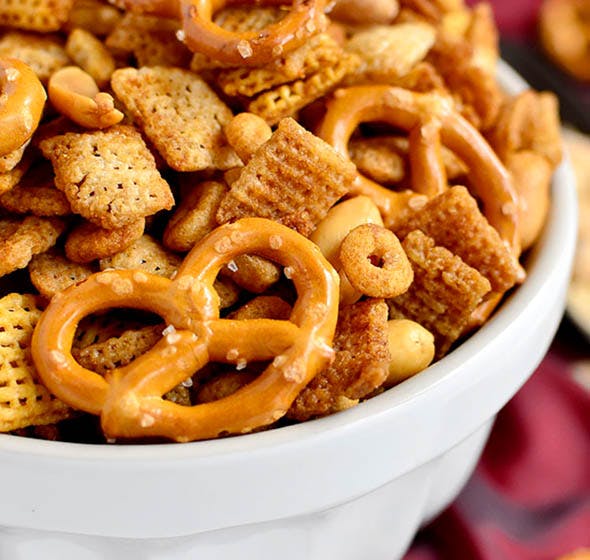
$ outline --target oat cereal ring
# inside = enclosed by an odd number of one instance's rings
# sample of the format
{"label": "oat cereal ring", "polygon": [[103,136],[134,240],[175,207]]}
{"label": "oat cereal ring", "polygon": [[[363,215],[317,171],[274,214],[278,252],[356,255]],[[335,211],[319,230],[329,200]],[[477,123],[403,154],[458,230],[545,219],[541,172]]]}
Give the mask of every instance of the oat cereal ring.
{"label": "oat cereal ring", "polygon": [[[427,93],[422,94],[390,86],[357,86],[336,91],[329,103],[327,111],[318,131],[318,135],[334,147],[339,153],[348,158],[348,142],[358,125],[364,122],[381,121],[409,131],[417,127],[421,128],[433,118],[440,120],[441,141],[461,158],[470,170],[470,183],[475,195],[482,201],[485,214],[488,220],[517,256],[520,252],[519,239],[517,227],[518,215],[518,202],[510,176],[490,146],[473,126],[468,123],[452,106],[450,100],[437,94]],[[393,192],[360,175],[354,186],[354,194],[364,194],[371,197],[381,209],[387,227],[391,227],[409,205],[423,204],[421,200],[416,202],[417,193]],[[438,177],[435,172],[431,170],[430,177]]]}
{"label": "oat cereal ring", "polygon": [[[32,340],[32,355],[40,376],[48,388],[74,407],[100,416],[104,433],[109,438],[165,437],[179,442],[217,437],[223,434],[245,433],[274,422],[284,415],[298,394],[333,357],[332,341],[337,321],[338,276],[313,243],[289,228],[265,219],[247,218],[217,228],[190,252],[173,280],[141,271],[119,270],[102,272],[54,297],[39,321]],[[219,299],[212,285],[221,267],[243,253],[254,253],[289,267],[298,296],[288,321],[257,319],[242,321],[219,318]],[[111,370],[107,378],[80,366],[70,352],[78,323],[86,316],[111,308],[137,308],[159,314],[167,324],[161,340],[150,350],[126,366]],[[186,407],[163,400],[162,396],[211,361],[241,364],[267,360],[273,361],[256,379],[229,396],[210,403]]]}
{"label": "oat cereal ring", "polygon": [[413,270],[399,241],[395,234],[384,227],[369,223],[358,226],[351,231],[343,240],[340,249],[340,259],[344,272],[353,287],[368,296],[378,298],[393,298],[405,292],[413,281]]}
{"label": "oat cereal ring", "polygon": [[[326,29],[328,19],[323,15],[327,0],[293,0],[291,9],[283,19],[261,30],[253,30],[240,33],[229,31],[213,23],[212,18],[215,13],[227,6],[243,3],[235,0],[180,0],[180,7],[185,43],[191,51],[201,53],[217,61],[236,66],[261,66],[304,44],[311,36]],[[256,6],[285,4],[285,0],[261,0],[256,2]]]}
{"label": "oat cereal ring", "polygon": [[53,73],[49,80],[48,87],[49,98],[54,107],[62,114],[81,126],[91,129],[100,129],[107,128],[120,122],[124,116],[122,112],[115,108],[113,98],[110,94],[100,91],[93,77],[77,66],[68,66]]}
{"label": "oat cereal ring", "polygon": [[0,157],[8,154],[19,148],[30,139],[37,127],[42,115],[46,99],[46,93],[41,83],[32,69],[21,61],[17,59],[6,57],[0,57]]}

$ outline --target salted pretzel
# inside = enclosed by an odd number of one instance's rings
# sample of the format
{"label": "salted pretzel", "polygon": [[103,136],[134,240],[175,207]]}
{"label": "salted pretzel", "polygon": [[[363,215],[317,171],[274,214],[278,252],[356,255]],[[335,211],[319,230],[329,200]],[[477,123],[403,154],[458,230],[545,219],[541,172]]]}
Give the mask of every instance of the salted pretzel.
{"label": "salted pretzel", "polygon": [[351,194],[362,194],[372,198],[381,211],[386,226],[392,227],[408,208],[421,204],[420,198],[431,197],[445,189],[447,182],[440,150],[441,142],[453,151],[469,167],[471,188],[482,203],[488,220],[517,256],[520,252],[517,228],[518,207],[516,194],[507,171],[487,142],[453,107],[449,99],[433,93],[419,93],[395,87],[378,85],[374,86],[360,86],[337,90],[327,105],[327,111],[316,133],[345,157],[349,158],[348,143],[354,131],[361,123],[381,121],[409,132],[410,156],[412,167],[412,191],[392,191],[359,174]]}
{"label": "salted pretzel", "polygon": [[[230,66],[261,66],[304,44],[309,37],[324,29],[328,25],[324,14],[327,0],[293,0],[290,11],[279,21],[261,30],[252,30],[241,32],[229,31],[214,23],[213,18],[216,12],[224,8],[249,3],[244,0],[123,0],[117,3],[133,11],[158,15],[164,17],[181,18],[183,41],[190,50],[201,53],[214,60]],[[285,0],[258,0],[254,6],[282,6],[289,3]]]}
{"label": "salted pretzel", "polygon": [[29,66],[17,59],[5,57],[0,57],[0,157],[9,153],[19,148],[29,140],[36,129],[42,115],[46,99],[46,93],[35,73]]}
{"label": "salted pretzel", "polygon": [[[247,432],[275,421],[284,415],[299,392],[334,357],[331,345],[337,319],[338,275],[313,243],[289,228],[263,218],[246,218],[217,228],[189,253],[173,280],[139,271],[114,270],[98,273],[54,298],[41,317],[33,335],[32,354],[41,379],[54,394],[73,407],[101,416],[103,431],[108,438],[163,437],[181,442]],[[149,351],[127,366],[112,370],[104,377],[79,365],[70,352],[78,322],[87,315],[114,307],[143,309],[161,315],[167,324],[162,339]],[[299,296],[288,321],[265,319],[235,320],[219,318],[219,298],[212,285],[219,270],[238,256],[246,253],[259,255],[287,266]],[[209,361],[243,364],[253,361],[274,360],[259,377],[233,394],[217,401],[184,407],[160,397],[191,376]]]}

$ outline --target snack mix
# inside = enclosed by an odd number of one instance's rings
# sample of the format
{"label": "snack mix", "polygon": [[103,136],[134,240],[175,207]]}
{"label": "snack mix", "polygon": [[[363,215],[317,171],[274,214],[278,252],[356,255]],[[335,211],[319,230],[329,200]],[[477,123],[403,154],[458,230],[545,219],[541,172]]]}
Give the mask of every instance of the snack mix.
{"label": "snack mix", "polygon": [[549,207],[551,177],[562,156],[557,100],[552,93],[529,91],[509,96],[497,82],[498,38],[490,4],[468,7],[460,0],[325,0],[215,2],[198,0],[0,0],[0,432],[30,437],[94,443],[201,440],[251,432],[313,419],[347,409],[392,387],[440,359],[488,319],[507,294],[526,279],[521,257],[538,239]]}

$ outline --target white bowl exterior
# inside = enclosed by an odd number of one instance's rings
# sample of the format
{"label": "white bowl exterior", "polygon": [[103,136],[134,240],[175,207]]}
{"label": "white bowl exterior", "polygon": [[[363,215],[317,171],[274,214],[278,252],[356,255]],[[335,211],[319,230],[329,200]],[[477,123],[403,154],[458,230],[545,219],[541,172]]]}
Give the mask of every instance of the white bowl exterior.
{"label": "white bowl exterior", "polygon": [[[576,202],[572,171],[566,162],[556,171],[554,199],[540,251],[530,256],[530,276],[488,324],[447,357],[401,385],[350,410],[316,421],[241,437],[183,445],[93,446],[36,441],[0,435],[0,474],[4,482],[0,510],[0,558],[36,558],[35,545],[46,559],[52,543],[62,543],[60,558],[91,558],[191,558],[223,560],[233,558],[303,558],[315,560],[399,557],[422,522],[437,513],[455,497],[476,463],[496,413],[529,377],[547,351],[563,313],[576,236]],[[504,66],[501,73],[508,90],[516,91],[523,84]]]}

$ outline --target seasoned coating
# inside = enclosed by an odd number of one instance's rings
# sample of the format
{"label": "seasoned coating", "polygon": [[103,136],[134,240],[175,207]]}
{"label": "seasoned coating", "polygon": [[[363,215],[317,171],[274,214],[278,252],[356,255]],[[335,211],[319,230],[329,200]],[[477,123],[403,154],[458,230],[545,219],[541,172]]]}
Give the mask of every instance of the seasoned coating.
{"label": "seasoned coating", "polygon": [[409,233],[401,243],[412,265],[414,273],[414,280],[407,292],[388,301],[391,319],[410,319],[420,324],[434,335],[437,359],[442,357],[462,334],[475,308],[481,303],[482,299],[490,290],[490,282],[475,269],[470,267],[458,257],[445,248],[435,245],[435,241],[417,229]]}
{"label": "seasoned coating", "polygon": [[39,292],[42,295],[49,299],[70,286],[78,283],[82,281],[92,274],[95,270],[92,266],[75,263],[67,259],[60,251],[54,250],[53,250],[34,256],[29,264],[28,269],[31,282]]}
{"label": "seasoned coating", "polygon": [[512,287],[520,279],[521,269],[516,258],[500,237],[498,233],[488,222],[479,209],[476,201],[469,193],[465,187],[455,186],[430,200],[424,207],[410,216],[396,232],[401,239],[413,230],[418,229],[434,239],[436,245],[444,247],[461,258],[465,263],[477,270],[488,279],[494,291],[503,292]]}
{"label": "seasoned coating", "polygon": [[381,386],[387,377],[390,358],[388,347],[387,332],[388,308],[383,299],[367,299],[354,304],[341,307],[333,345],[336,352],[334,362],[314,378],[298,396],[287,413],[287,417],[300,421],[329,414],[342,409],[343,404],[365,397]]}
{"label": "seasoned coating", "polygon": [[111,52],[121,55],[132,55],[138,66],[186,66],[191,58],[191,53],[177,38],[177,33],[179,29],[178,21],[152,16],[148,16],[127,12],[117,23],[106,39],[105,44]]}
{"label": "seasoned coating", "polygon": [[27,157],[25,155],[11,170],[4,172],[0,172],[0,195],[14,188],[21,180],[31,165],[31,159]]}
{"label": "seasoned coating", "polygon": [[27,216],[22,221],[12,218],[0,219],[0,256],[0,277],[19,269],[25,268],[35,254],[43,253],[54,246],[65,227],[65,222],[56,218],[43,218],[32,216]]}
{"label": "seasoned coating", "polygon": [[21,60],[33,69],[41,82],[46,83],[53,72],[69,64],[70,60],[65,50],[63,40],[55,35],[40,35],[33,33],[13,31],[7,33],[0,38],[0,55],[10,56]]}
{"label": "seasoned coating", "polygon": [[257,216],[271,219],[294,229],[305,236],[309,235],[335,202],[348,192],[356,176],[355,166],[345,159],[326,143],[307,131],[292,119],[288,118],[281,121],[269,141],[256,151],[238,178],[231,186],[230,192],[223,199],[217,215],[218,222],[223,223],[247,216]]}
{"label": "seasoned coating", "polygon": [[129,126],[119,125],[106,130],[80,133],[68,133],[40,141],[40,147],[45,157],[51,160],[55,173],[55,184],[67,197],[73,211],[100,227],[107,229],[121,228],[164,209],[170,209],[174,202],[170,187],[157,170],[154,158],[137,130]]}
{"label": "seasoned coating", "polygon": [[80,349],[73,349],[73,354],[76,359],[83,367],[101,374],[106,374],[109,370],[129,364],[135,359],[146,352],[155,345],[162,336],[163,325],[153,325],[137,330],[127,330],[119,336],[110,338],[105,341],[95,343]]}
{"label": "seasoned coating", "polygon": [[112,76],[111,84],[115,93],[170,167],[179,171],[197,171],[207,169],[225,169],[239,165],[240,161],[226,141],[222,129],[234,115],[199,75],[183,69],[166,67],[139,68],[126,68],[118,70]]}
{"label": "seasoned coating", "polygon": [[228,189],[225,184],[217,181],[205,181],[194,186],[175,208],[173,213],[165,228],[163,236],[163,244],[171,250],[183,252],[189,251],[195,244],[217,226],[216,213],[220,204]]}
{"label": "seasoned coating", "polygon": [[101,270],[112,268],[117,269],[135,269],[144,271],[169,278],[175,274],[182,261],[178,255],[167,250],[163,247],[150,235],[144,234],[121,252],[110,257],[99,260],[99,266]]}
{"label": "seasoned coating", "polygon": [[104,229],[90,222],[83,222],[69,232],[65,242],[65,248],[66,256],[72,261],[78,263],[88,263],[94,260],[108,258],[122,251],[143,235],[145,227],[145,220],[143,218],[117,229]]}
{"label": "seasoned coating", "polygon": [[57,31],[67,20],[69,12],[75,0],[0,0],[0,26],[9,26],[24,29],[46,32]]}
{"label": "seasoned coating", "polygon": [[52,424],[68,417],[71,412],[70,408],[51,394],[44,386],[39,383],[30,353],[31,335],[42,311],[35,296],[12,293],[0,299],[0,432],[7,432],[33,425]]}
{"label": "seasoned coating", "polygon": [[6,154],[0,156],[0,174],[3,174],[12,171],[18,164],[22,159],[25,150],[29,143],[30,142],[25,142],[22,146],[13,151]]}

